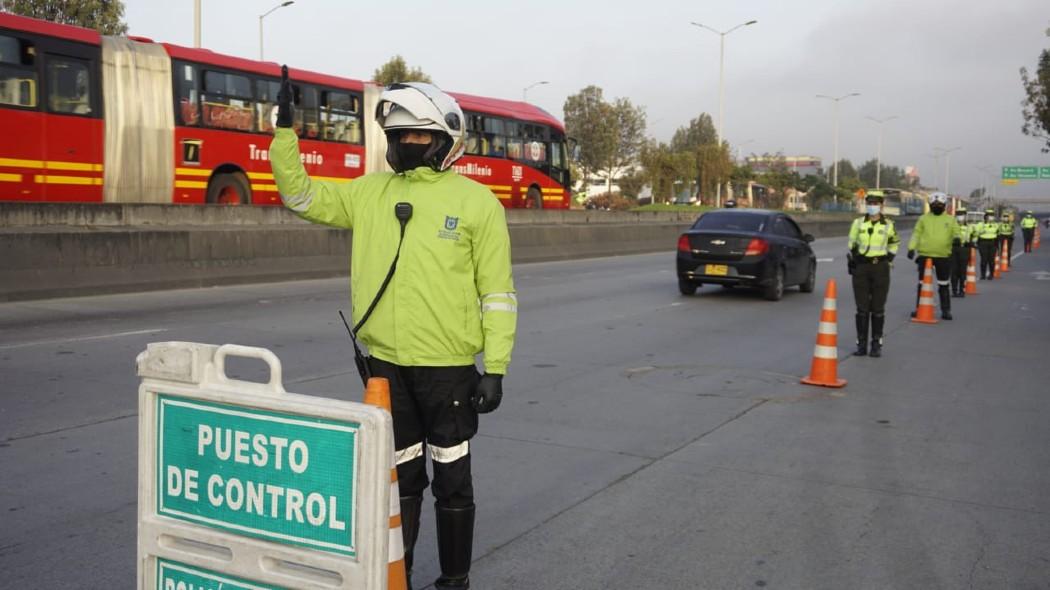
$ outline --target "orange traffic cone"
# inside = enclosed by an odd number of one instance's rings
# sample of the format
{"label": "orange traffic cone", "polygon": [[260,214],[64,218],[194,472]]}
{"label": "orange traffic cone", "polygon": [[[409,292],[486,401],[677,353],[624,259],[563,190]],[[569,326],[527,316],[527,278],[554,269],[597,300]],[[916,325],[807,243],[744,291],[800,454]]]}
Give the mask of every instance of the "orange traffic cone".
{"label": "orange traffic cone", "polygon": [[1040,246],[1040,237],[1041,233],[1038,224],[1035,229],[1035,233],[1033,247],[1034,249],[1038,249]]}
{"label": "orange traffic cone", "polygon": [[1001,271],[1004,273],[1011,271],[1010,266],[1010,258],[1008,246],[1008,243],[1004,241],[1002,245],[1001,252]]}
{"label": "orange traffic cone", "polygon": [[967,266],[966,275],[965,288],[964,292],[968,295],[978,295],[976,273],[976,249],[971,246],[969,261]]}
{"label": "orange traffic cone", "polygon": [[[391,487],[390,492],[387,590],[407,590],[408,586],[407,576],[404,559],[404,545],[400,509],[400,497],[394,452],[392,449],[389,463],[391,467],[390,472]],[[391,406],[389,383],[388,379],[372,377],[368,379],[364,397],[364,403],[376,406],[390,412]]]}
{"label": "orange traffic cone", "polygon": [[844,387],[848,381],[837,378],[837,296],[835,279],[828,279],[819,323],[815,347],[809,376],[801,379],[801,383],[805,384],[837,388]]}
{"label": "orange traffic cone", "polygon": [[932,259],[926,258],[918,305],[915,316],[911,320],[912,322],[930,324],[936,324],[934,304],[933,273]]}
{"label": "orange traffic cone", "polygon": [[1002,250],[1006,250],[1000,246],[1000,251],[995,255],[994,260],[994,268],[993,279],[1002,279],[1002,270],[1001,266],[1002,254]]}

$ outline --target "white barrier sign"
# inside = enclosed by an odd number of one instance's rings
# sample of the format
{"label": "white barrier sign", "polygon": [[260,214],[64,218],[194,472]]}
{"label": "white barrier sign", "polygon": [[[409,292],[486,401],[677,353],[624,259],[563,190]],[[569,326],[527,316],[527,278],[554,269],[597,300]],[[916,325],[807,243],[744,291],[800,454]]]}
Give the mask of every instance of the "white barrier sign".
{"label": "white barrier sign", "polygon": [[[143,380],[139,393],[140,487],[139,510],[139,588],[179,589],[314,587],[379,589],[386,586],[391,425],[388,412],[362,404],[286,393],[281,384],[281,365],[269,350],[229,345],[219,347],[193,343],[153,343],[138,359],[138,371]],[[271,378],[268,384],[231,380],[224,374],[227,356],[255,357],[269,363]]]}

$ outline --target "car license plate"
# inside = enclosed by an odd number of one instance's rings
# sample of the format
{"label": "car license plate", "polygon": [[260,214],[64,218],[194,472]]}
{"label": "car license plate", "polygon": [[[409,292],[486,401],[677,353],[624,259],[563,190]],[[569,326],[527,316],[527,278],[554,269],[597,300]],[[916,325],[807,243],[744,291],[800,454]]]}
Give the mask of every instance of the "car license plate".
{"label": "car license plate", "polygon": [[709,275],[726,276],[728,273],[728,265],[720,265],[706,264],[705,267],[705,274]]}

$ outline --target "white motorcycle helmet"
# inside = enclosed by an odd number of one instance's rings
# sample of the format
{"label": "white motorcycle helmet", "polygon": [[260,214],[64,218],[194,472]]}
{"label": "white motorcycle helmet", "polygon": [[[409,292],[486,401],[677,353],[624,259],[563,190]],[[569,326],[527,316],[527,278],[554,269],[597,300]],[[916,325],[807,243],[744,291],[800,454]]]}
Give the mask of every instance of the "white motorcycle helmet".
{"label": "white motorcycle helmet", "polygon": [[934,192],[929,195],[929,203],[931,204],[938,203],[942,204],[947,205],[948,201],[948,195],[942,192]]}
{"label": "white motorcycle helmet", "polygon": [[397,171],[401,170],[396,133],[401,130],[433,130],[434,141],[424,155],[424,163],[436,171],[445,171],[464,154],[465,148],[464,126],[465,119],[462,111],[455,100],[432,84],[416,82],[394,83],[385,89],[380,96],[376,109],[376,119],[388,136],[387,162]]}

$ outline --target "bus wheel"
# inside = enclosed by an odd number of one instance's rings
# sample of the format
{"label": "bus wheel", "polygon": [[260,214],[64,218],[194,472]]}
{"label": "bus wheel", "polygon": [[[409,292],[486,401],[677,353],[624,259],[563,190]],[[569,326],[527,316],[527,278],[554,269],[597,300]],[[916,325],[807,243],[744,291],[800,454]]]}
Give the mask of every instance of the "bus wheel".
{"label": "bus wheel", "polygon": [[249,203],[249,186],[246,178],[241,173],[226,173],[217,175],[210,182],[207,193],[206,202],[212,204],[237,205]]}
{"label": "bus wheel", "polygon": [[543,209],[543,202],[541,190],[536,186],[534,185],[529,187],[526,194],[526,208],[537,209]]}

